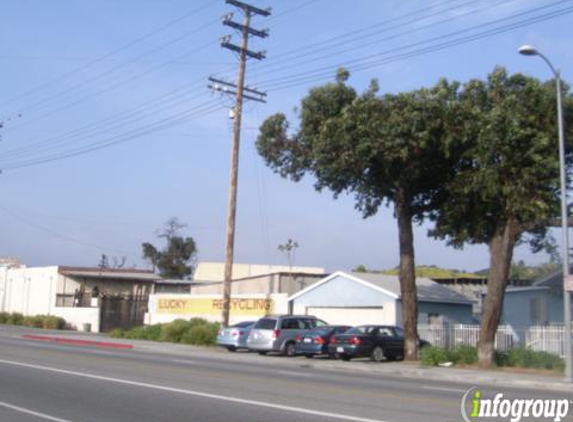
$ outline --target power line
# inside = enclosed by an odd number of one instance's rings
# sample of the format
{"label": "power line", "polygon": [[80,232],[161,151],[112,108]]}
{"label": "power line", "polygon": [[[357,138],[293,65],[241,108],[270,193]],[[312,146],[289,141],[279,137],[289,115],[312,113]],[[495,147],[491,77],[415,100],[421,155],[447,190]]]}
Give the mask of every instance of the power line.
{"label": "power line", "polygon": [[[41,115],[33,119],[25,121],[18,125],[15,125],[11,130],[17,129],[17,128],[34,122],[39,121],[82,103],[93,98],[126,86],[145,76],[157,71],[184,57],[194,54],[211,46],[214,42],[209,43],[178,56],[172,60],[133,76],[128,77],[112,85],[90,94],[72,102]],[[58,98],[63,95],[74,90],[79,87],[83,87],[86,81],[75,85],[55,96],[47,98],[36,105],[47,104],[51,101]],[[86,82],[92,82],[101,78],[137,61],[136,59],[115,67],[93,78],[90,79]],[[185,36],[203,29],[219,21],[217,19],[202,26],[195,31],[186,34]],[[142,57],[152,53],[148,52],[138,57]],[[165,45],[154,50],[155,51],[165,47]]]}
{"label": "power line", "polygon": [[50,229],[37,224],[20,216],[1,205],[0,206],[0,210],[18,221],[36,229],[47,233],[54,237],[64,240],[68,242],[79,244],[88,247],[96,249],[100,251],[110,251],[123,254],[133,259],[132,252],[128,252],[118,249],[94,244],[87,242],[82,241],[56,232]]}
{"label": "power line", "polygon": [[[290,60],[286,60],[289,64],[285,66],[282,60],[273,63],[269,66],[265,68],[261,75],[272,74],[274,70],[268,70],[281,65],[281,70],[300,67],[300,63],[308,64],[330,58],[347,53],[354,52],[388,41],[405,36],[409,36],[437,26],[466,17],[474,15],[482,11],[503,6],[504,5],[518,0],[506,0],[497,3],[493,6],[489,5],[474,9],[464,13],[459,13],[454,16],[425,25],[416,27],[415,29],[404,31],[379,39],[375,39],[369,42],[357,45],[351,45],[350,47],[325,54],[315,56],[310,59],[305,58],[318,52],[324,53],[324,49],[313,50],[295,57],[296,61]],[[326,50],[370,38],[374,35],[391,31],[392,29],[403,28],[411,24],[418,24],[433,17],[443,15],[443,10],[420,18],[416,18],[406,22],[383,28],[377,31],[356,38],[348,39],[338,44],[326,48]],[[450,10],[454,10],[475,3],[473,0],[462,4]]]}
{"label": "power line", "polygon": [[506,17],[465,29],[434,37],[426,40],[387,50],[383,52],[336,64],[319,68],[312,71],[303,72],[285,77],[277,78],[265,81],[269,89],[283,89],[332,76],[333,67],[347,66],[352,71],[363,70],[402,59],[412,57],[416,54],[440,50],[515,29],[562,16],[571,13],[572,8],[565,8],[538,16],[531,17],[524,20],[464,37],[459,38],[412,52],[399,54],[382,59],[379,57],[392,52],[402,51],[406,49],[469,32],[504,21],[535,12],[562,3],[568,2],[572,0],[566,0]]}
{"label": "power line", "polygon": [[22,161],[2,166],[2,170],[13,170],[25,168],[41,164],[57,161],[64,159],[78,156],[119,144],[166,129],[211,113],[222,108],[220,104],[215,104],[211,101],[176,114],[167,119],[163,119],[134,130],[103,141],[95,142],[80,148],[36,159],[31,159],[27,161]]}
{"label": "power line", "polygon": [[[123,123],[115,125],[115,128],[128,124],[148,116],[140,116],[135,119],[128,119],[138,113],[133,110],[118,116],[114,116],[110,118],[104,119],[67,133],[54,137],[49,138],[46,140],[33,143],[25,147],[13,150],[0,154],[0,158],[7,159],[12,159],[30,154],[35,154],[48,151],[54,147],[62,144],[75,142],[75,139],[68,142],[63,142],[67,139],[70,139],[79,134],[88,132],[93,129],[99,131],[90,136],[94,136],[111,130],[109,123],[125,121]],[[151,109],[156,109],[158,99],[160,103],[164,103],[168,97],[172,96],[172,94],[176,94],[175,98],[183,96],[179,87],[168,94],[160,97],[153,101],[154,105],[150,107],[147,102],[142,106],[135,108],[140,110]],[[279,16],[283,16],[294,11],[298,10],[307,5],[315,2],[318,0],[312,0],[296,6],[281,13]],[[103,130],[101,128],[105,124],[107,129]],[[182,104],[182,100],[175,105]],[[177,60],[181,58],[180,56],[173,60]],[[191,96],[191,91],[186,94]],[[53,140],[57,140],[54,146]],[[104,91],[109,91],[109,87],[108,89]]]}
{"label": "power line", "polygon": [[159,27],[154,30],[143,35],[85,64],[58,77],[35,87],[28,91],[9,99],[0,105],[1,108],[16,101],[29,96],[63,80],[67,79],[72,76],[124,51],[161,32],[183,21],[207,8],[213,4],[217,3],[219,0],[209,0],[201,6]]}
{"label": "power line", "polygon": [[[466,30],[454,32],[417,43],[412,44],[380,53],[353,60],[353,71],[358,71],[394,61],[401,60],[430,52],[447,48],[487,36],[511,30],[516,28],[556,17],[566,13],[570,9],[562,9],[545,15],[533,17],[522,21],[469,36],[459,38],[442,43],[431,45],[425,48],[399,54],[380,59],[381,55],[410,48],[455,35],[469,31],[474,31],[480,28],[528,14],[563,3],[568,1],[560,1],[547,6],[520,13],[484,24],[477,25]],[[278,79],[271,80],[271,88],[275,90],[284,89],[312,81],[321,80],[325,77],[330,77],[332,72],[332,66],[307,72],[292,75]],[[105,141],[100,141],[74,151],[72,156],[85,152],[86,148],[90,151],[92,146],[97,145],[99,150],[109,144]],[[49,157],[49,161],[53,161],[67,157],[67,154],[60,153]],[[37,159],[26,162],[26,166],[33,165],[39,161]],[[375,56],[376,60],[367,61]],[[139,131],[138,128],[128,134]],[[22,162],[18,162],[19,169]],[[121,138],[122,134],[117,136]]]}

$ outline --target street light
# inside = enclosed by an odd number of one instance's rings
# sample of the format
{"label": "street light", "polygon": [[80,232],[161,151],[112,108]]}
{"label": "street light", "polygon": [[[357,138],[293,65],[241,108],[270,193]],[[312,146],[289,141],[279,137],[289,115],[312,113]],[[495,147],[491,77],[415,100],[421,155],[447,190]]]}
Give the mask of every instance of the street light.
{"label": "street light", "polygon": [[555,76],[557,95],[557,103],[558,125],[559,147],[561,198],[562,242],[563,278],[565,341],[565,382],[573,382],[573,372],[572,343],[571,334],[572,330],[571,319],[571,301],[569,289],[569,280],[570,276],[569,261],[568,215],[567,204],[567,196],[565,154],[564,127],[561,94],[561,88],[560,73],[543,54],[534,47],[529,45],[523,45],[518,50],[520,54],[528,56],[538,56],[546,62]]}

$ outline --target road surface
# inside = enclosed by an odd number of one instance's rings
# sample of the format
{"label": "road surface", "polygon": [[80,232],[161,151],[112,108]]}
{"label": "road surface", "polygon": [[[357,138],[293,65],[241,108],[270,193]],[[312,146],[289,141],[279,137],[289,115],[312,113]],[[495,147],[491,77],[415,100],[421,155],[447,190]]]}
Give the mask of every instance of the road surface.
{"label": "road surface", "polygon": [[[53,344],[22,339],[11,332],[0,332],[0,422],[38,422],[47,421],[70,422],[120,421],[147,422],[325,422],[329,421],[384,422],[437,422],[460,421],[460,400],[465,391],[473,385],[470,379],[466,384],[407,379],[353,370],[326,371],[312,365],[305,358],[295,358],[294,362],[288,358],[249,354],[236,361],[229,353],[210,353],[203,351],[188,357],[159,353],[153,354],[127,350],[112,350]],[[506,397],[529,398],[537,397],[573,399],[573,391],[563,394],[503,388]],[[355,365],[385,365],[366,362],[348,362],[348,369]]]}

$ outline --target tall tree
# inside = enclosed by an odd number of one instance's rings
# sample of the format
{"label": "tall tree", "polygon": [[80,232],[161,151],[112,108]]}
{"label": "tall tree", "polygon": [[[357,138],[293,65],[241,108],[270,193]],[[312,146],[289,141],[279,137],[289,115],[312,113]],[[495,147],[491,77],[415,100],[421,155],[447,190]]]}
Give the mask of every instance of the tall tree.
{"label": "tall tree", "polygon": [[[556,139],[556,102],[554,84],[550,82],[544,84],[536,79],[517,74],[509,76],[504,68],[496,68],[486,81],[474,80],[466,84],[461,95],[461,104],[471,117],[464,129],[470,146],[456,166],[456,177],[449,182],[444,192],[448,198],[441,197],[441,210],[434,216],[436,221],[435,236],[447,239],[452,246],[460,247],[466,244],[488,244],[490,260],[487,291],[483,310],[478,348],[479,362],[483,367],[492,366],[494,355],[494,342],[502,311],[505,290],[508,282],[514,248],[519,242],[528,241],[536,251],[548,245],[548,222],[559,214],[559,174],[558,147]],[[566,96],[566,105],[571,110],[571,98]]]}
{"label": "tall tree", "polygon": [[449,135],[452,131],[449,126],[460,127],[456,108],[458,84],[443,80],[431,89],[422,89],[407,93],[378,96],[378,84],[374,80],[367,91],[360,95],[346,84],[349,73],[340,69],[336,82],[312,89],[302,101],[299,113],[300,129],[291,135],[285,115],[279,113],[268,118],[261,127],[257,143],[258,151],[268,165],[282,176],[298,182],[307,172],[316,178],[315,189],[329,188],[336,197],[345,192],[354,194],[357,208],[365,218],[375,215],[382,204],[393,203],[399,231],[400,279],[403,324],[405,335],[405,359],[417,359],[418,340],[417,333],[417,293],[416,289],[413,223],[422,221],[429,209],[434,193],[450,175],[459,147]]}
{"label": "tall tree", "polygon": [[178,234],[186,225],[179,222],[178,218],[171,218],[166,222],[162,231],[158,233],[158,237],[166,240],[166,246],[163,250],[159,250],[153,245],[147,242],[142,244],[143,258],[149,261],[153,266],[154,272],[157,268],[161,276],[165,278],[178,279],[182,279],[192,274],[193,270],[193,263],[197,254],[197,249],[195,241],[192,237],[184,237]]}

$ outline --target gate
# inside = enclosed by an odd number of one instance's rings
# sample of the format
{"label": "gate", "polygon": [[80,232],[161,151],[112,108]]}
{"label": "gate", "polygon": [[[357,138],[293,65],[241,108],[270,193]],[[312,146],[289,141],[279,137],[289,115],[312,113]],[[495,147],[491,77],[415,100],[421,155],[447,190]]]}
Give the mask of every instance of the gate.
{"label": "gate", "polygon": [[100,332],[107,332],[117,328],[126,330],[138,326],[144,325],[144,316],[148,308],[148,296],[103,296],[101,300],[100,327]]}

